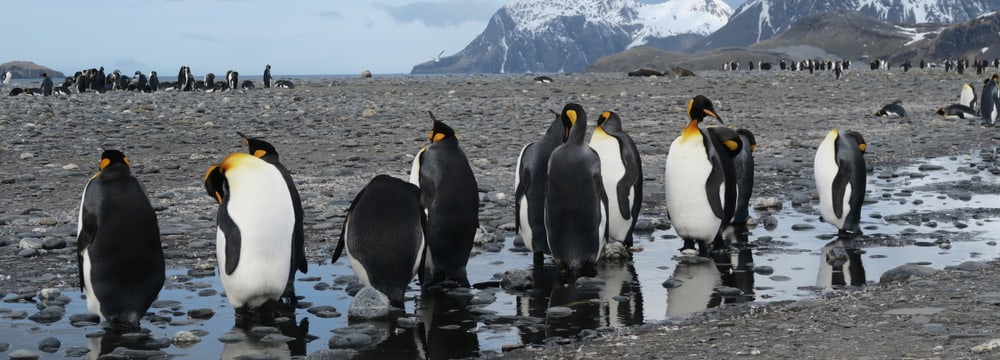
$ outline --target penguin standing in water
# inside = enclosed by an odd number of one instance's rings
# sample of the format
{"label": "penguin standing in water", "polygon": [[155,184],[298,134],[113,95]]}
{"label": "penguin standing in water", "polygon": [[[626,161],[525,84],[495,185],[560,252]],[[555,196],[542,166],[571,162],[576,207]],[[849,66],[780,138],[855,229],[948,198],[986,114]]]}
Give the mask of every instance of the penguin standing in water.
{"label": "penguin standing in water", "polygon": [[132,175],[128,158],[119,150],[105,150],[102,155],[99,172],[88,182],[84,190],[79,213],[77,251],[80,284],[86,295],[88,311],[102,315],[112,326],[139,327],[139,322],[158,295],[165,281],[165,265],[156,215],[140,182]]}
{"label": "penguin standing in water", "polygon": [[866,187],[866,164],[863,156],[866,150],[866,143],[861,134],[853,131],[839,131],[835,129],[830,131],[817,149],[814,165],[815,178],[820,204],[820,212],[823,220],[837,227],[841,236],[852,236],[861,234],[860,222],[861,208],[864,199]]}
{"label": "penguin standing in water", "polygon": [[534,264],[539,265],[543,260],[543,254],[551,254],[547,240],[544,218],[544,207],[546,186],[548,179],[548,164],[550,156],[553,150],[565,141],[571,127],[569,120],[561,117],[557,112],[555,118],[541,139],[527,145],[522,149],[517,162],[517,172],[514,180],[515,196],[515,215],[517,220],[515,226],[525,245],[534,255]]}
{"label": "penguin standing in water", "polygon": [[217,215],[217,239],[216,254],[218,258],[221,282],[230,303],[237,311],[237,322],[243,321],[242,317],[265,304],[271,305],[280,298],[285,290],[293,269],[293,237],[296,221],[293,197],[284,176],[277,166],[255,156],[244,153],[231,153],[220,164],[211,166],[205,174],[205,190],[220,203]]}
{"label": "penguin standing in water", "polygon": [[568,103],[562,110],[561,117],[568,119],[572,126],[566,142],[552,151],[548,167],[548,180],[544,205],[547,239],[555,262],[563,270],[567,271],[574,277],[583,275],[588,276],[596,271],[595,264],[601,257],[604,246],[607,240],[608,198],[605,192],[601,172],[601,158],[585,141],[587,121],[585,112],[580,104]]}
{"label": "penguin standing in water", "polygon": [[273,145],[259,138],[251,138],[237,131],[237,133],[242,139],[250,154],[263,160],[274,166],[281,174],[287,185],[288,192],[291,198],[295,217],[294,230],[292,234],[292,261],[287,286],[282,297],[287,304],[296,304],[296,299],[294,288],[294,275],[296,270],[304,273],[308,273],[308,263],[305,255],[303,221],[304,214],[301,203],[301,199],[290,173],[284,165],[280,162],[278,153]]}
{"label": "penguin standing in water", "polygon": [[432,130],[429,135],[430,144],[423,147],[413,160],[409,181],[421,189],[421,205],[425,212],[427,220],[424,235],[426,242],[426,252],[424,256],[424,274],[421,285],[425,288],[447,281],[452,281],[463,287],[469,287],[466,267],[479,224],[478,215],[479,203],[478,186],[467,157],[461,147],[453,129],[437,119],[429,112],[433,125]]}
{"label": "penguin standing in water", "polygon": [[667,156],[665,174],[666,202],[669,218],[677,233],[685,241],[682,250],[685,254],[694,254],[695,242],[699,244],[698,255],[708,256],[710,241],[720,246],[722,242],[721,232],[734,216],[737,190],[735,171],[732,157],[739,153],[742,147],[738,135],[731,129],[719,126],[702,129],[698,125],[708,116],[721,120],[717,114],[711,101],[703,95],[698,95],[688,102],[689,123],[683,130],[681,135],[672,142]]}
{"label": "penguin standing in water", "polygon": [[594,149],[600,158],[601,174],[604,189],[608,199],[608,241],[615,241],[620,242],[629,249],[633,244],[633,231],[642,203],[642,195],[643,177],[640,156],[638,150],[630,136],[622,130],[621,120],[617,112],[605,111],[599,117],[589,145]]}
{"label": "penguin standing in water", "polygon": [[733,158],[734,168],[737,179],[736,184],[737,191],[736,204],[734,214],[730,223],[739,226],[745,226],[749,218],[749,203],[754,183],[754,165],[753,152],[756,148],[756,142],[755,137],[750,130],[742,128],[738,128],[734,130],[739,137],[742,145],[740,152]]}
{"label": "penguin standing in water", "polygon": [[404,308],[404,291],[420,268],[424,248],[424,227],[426,219],[420,204],[420,189],[413,184],[387,175],[377,175],[357,195],[348,210],[339,241],[332,258],[335,263],[345,248],[352,269],[362,283],[373,287],[387,296],[394,307]]}

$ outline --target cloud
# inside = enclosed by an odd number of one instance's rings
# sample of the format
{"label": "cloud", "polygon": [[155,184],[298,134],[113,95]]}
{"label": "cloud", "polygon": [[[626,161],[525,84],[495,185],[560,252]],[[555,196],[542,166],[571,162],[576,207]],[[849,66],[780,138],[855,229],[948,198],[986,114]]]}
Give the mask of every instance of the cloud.
{"label": "cloud", "polygon": [[377,3],[374,6],[387,12],[394,20],[402,22],[422,22],[426,25],[433,27],[449,27],[458,25],[464,22],[471,21],[486,22],[502,5],[504,1],[474,0],[448,0],[440,2],[434,2],[424,1],[395,6]]}

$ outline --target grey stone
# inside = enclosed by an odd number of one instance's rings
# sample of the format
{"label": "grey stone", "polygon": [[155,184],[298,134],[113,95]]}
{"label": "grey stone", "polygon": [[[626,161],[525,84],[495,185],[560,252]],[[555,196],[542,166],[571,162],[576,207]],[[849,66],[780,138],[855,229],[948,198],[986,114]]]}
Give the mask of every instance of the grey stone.
{"label": "grey stone", "polygon": [[197,319],[208,319],[212,318],[215,314],[213,310],[208,308],[202,308],[200,309],[193,309],[188,311],[187,313],[190,318]]}
{"label": "grey stone", "polygon": [[57,351],[61,347],[61,343],[59,339],[55,337],[48,337],[38,342],[38,349],[44,352],[53,353]]}
{"label": "grey stone", "polygon": [[555,306],[547,309],[545,314],[549,317],[554,318],[561,318],[566,317],[572,314],[574,312],[571,308],[560,306]]}
{"label": "grey stone", "polygon": [[533,279],[530,271],[521,269],[511,269],[504,273],[501,280],[501,287],[505,289],[520,291],[529,289],[533,287]]}
{"label": "grey stone", "polygon": [[183,330],[175,333],[171,341],[172,343],[177,344],[191,344],[196,343],[201,341],[201,337],[200,337],[189,331],[183,331]]}
{"label": "grey stone", "polygon": [[22,238],[19,243],[19,249],[42,249],[43,245],[41,239],[37,238]]}
{"label": "grey stone", "polygon": [[28,317],[29,319],[38,323],[46,324],[54,322],[60,320],[64,316],[65,312],[64,308],[61,306],[52,305],[46,307],[40,311]]}
{"label": "grey stone", "polygon": [[348,333],[346,334],[336,334],[331,337],[328,344],[330,348],[350,348],[367,346],[372,343],[372,337],[366,334],[358,333]]}
{"label": "grey stone", "polygon": [[353,358],[358,355],[357,351],[350,349],[324,349],[309,353],[305,360],[349,360]]}
{"label": "grey stone", "polygon": [[12,360],[30,360],[39,359],[39,355],[29,350],[24,349],[20,349],[12,352],[8,354],[8,358]]}
{"label": "grey stone", "polygon": [[275,334],[269,334],[260,339],[261,343],[286,343],[290,341],[294,340],[294,338],[279,333]]}
{"label": "grey stone", "polygon": [[42,249],[49,250],[61,249],[66,248],[67,244],[66,240],[63,238],[48,238],[43,240],[41,245]]}
{"label": "grey stone", "polygon": [[376,319],[388,316],[392,308],[388,297],[374,288],[369,286],[365,286],[355,295],[348,312],[349,318],[366,319]]}
{"label": "grey stone", "polygon": [[247,340],[247,336],[241,332],[232,331],[223,334],[219,336],[218,340],[223,343],[235,343],[242,342]]}
{"label": "grey stone", "polygon": [[881,275],[879,282],[882,283],[888,283],[898,281],[903,281],[908,280],[912,277],[928,278],[940,271],[923,265],[906,264],[888,270]]}

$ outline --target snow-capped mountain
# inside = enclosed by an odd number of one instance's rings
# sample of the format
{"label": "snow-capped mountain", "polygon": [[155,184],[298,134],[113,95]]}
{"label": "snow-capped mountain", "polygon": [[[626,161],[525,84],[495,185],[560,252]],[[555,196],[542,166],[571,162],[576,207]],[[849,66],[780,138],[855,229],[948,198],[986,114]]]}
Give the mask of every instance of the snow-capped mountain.
{"label": "snow-capped mountain", "polygon": [[643,45],[682,49],[726,24],[733,9],[720,0],[667,0],[661,3],[649,4],[631,0],[514,0],[497,11],[488,23],[487,28],[459,53],[414,66],[412,73],[511,73],[534,72],[578,72],[599,57],[619,52],[631,47]]}
{"label": "snow-capped mountain", "polygon": [[846,10],[857,11],[876,19],[892,23],[914,24],[919,23],[955,23],[969,20],[990,12],[1000,10],[1000,0],[748,0],[735,11],[728,23],[693,47],[694,52],[725,47],[744,47],[769,38],[774,35],[789,28],[794,22],[808,15],[835,10]]}

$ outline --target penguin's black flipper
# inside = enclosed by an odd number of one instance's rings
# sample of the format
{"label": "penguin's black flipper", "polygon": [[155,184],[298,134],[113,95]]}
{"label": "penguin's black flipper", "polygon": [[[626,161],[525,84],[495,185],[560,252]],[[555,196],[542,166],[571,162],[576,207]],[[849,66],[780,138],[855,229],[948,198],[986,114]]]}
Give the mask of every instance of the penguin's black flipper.
{"label": "penguin's black flipper", "polygon": [[241,238],[239,228],[228,214],[226,206],[219,207],[218,222],[218,226],[222,231],[226,239],[225,252],[225,260],[224,269],[227,274],[232,274],[238,266],[240,260]]}
{"label": "penguin's black flipper", "polygon": [[834,213],[837,218],[843,217],[844,209],[843,205],[847,186],[852,182],[853,172],[851,164],[838,160],[838,171],[834,179],[832,186],[832,202]]}
{"label": "penguin's black flipper", "polygon": [[[628,199],[629,193],[633,186],[639,179],[641,172],[641,163],[638,158],[638,152],[633,148],[629,148],[621,141],[619,141],[622,160],[622,164],[628,164],[635,163],[639,164],[639,169],[632,169],[626,166],[624,175],[617,185],[617,199],[621,216],[625,219],[631,219],[631,207]],[[641,202],[641,187],[637,187],[637,193],[633,196],[637,202]]]}
{"label": "penguin's black flipper", "polygon": [[724,171],[721,165],[719,164],[720,160],[717,156],[711,159],[714,165],[706,182],[705,186],[708,197],[708,201],[715,216],[721,219],[725,218],[722,195],[723,197],[722,190],[726,181]]}

